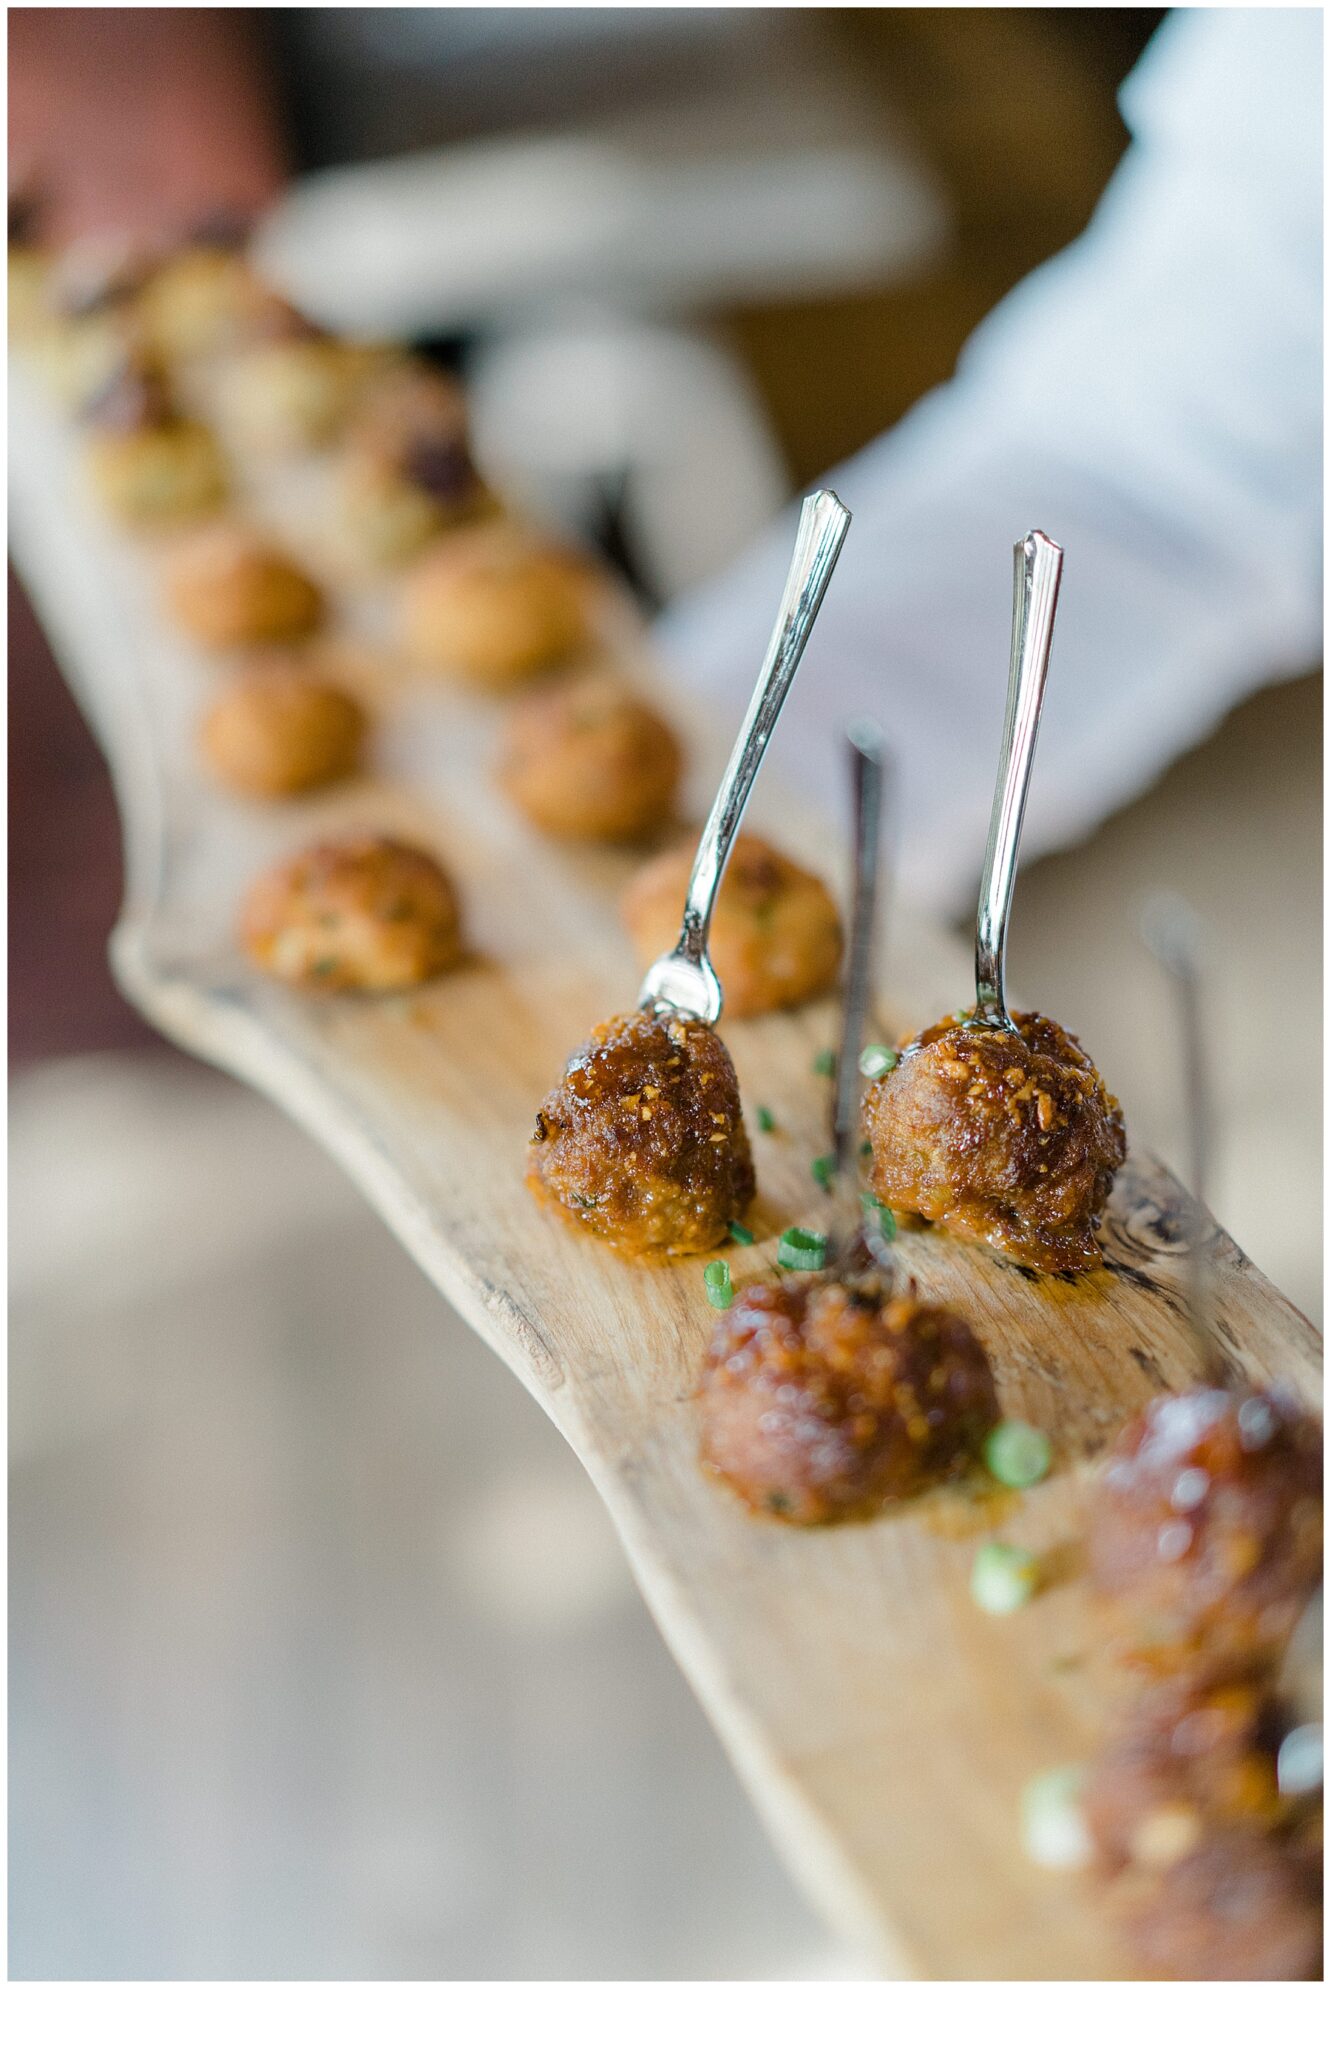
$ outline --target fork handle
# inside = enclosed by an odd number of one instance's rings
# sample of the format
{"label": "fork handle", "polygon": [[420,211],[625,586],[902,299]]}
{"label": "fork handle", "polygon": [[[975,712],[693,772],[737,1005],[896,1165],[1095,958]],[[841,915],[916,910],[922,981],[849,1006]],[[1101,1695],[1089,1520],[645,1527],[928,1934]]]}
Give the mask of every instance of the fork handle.
{"label": "fork handle", "polygon": [[717,892],[760,765],[806,645],[850,523],[850,514],[832,491],[821,488],[804,499],[795,548],[776,623],[749,707],[700,840],[688,887],[679,951],[695,962],[703,961]]}
{"label": "fork handle", "polygon": [[1014,547],[1014,596],[1008,693],[998,773],[978,906],[975,955],[976,995],[975,1021],[1013,1030],[1005,995],[1005,954],[1020,839],[1042,708],[1064,552],[1042,532],[1033,529]]}

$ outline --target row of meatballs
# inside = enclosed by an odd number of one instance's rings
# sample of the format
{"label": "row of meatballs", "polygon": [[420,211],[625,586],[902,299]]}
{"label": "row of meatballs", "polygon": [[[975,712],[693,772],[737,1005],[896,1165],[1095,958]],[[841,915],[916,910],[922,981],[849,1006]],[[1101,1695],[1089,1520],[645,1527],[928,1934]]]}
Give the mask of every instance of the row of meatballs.
{"label": "row of meatballs", "polygon": [[[536,827],[557,838],[631,845],[668,838],[676,813],[683,750],[668,723],[595,647],[599,576],[588,561],[509,519],[471,460],[463,398],[455,380],[419,359],[322,334],[259,282],[230,236],[209,229],[171,252],[79,252],[56,264],[36,245],[30,209],[11,209],[11,317],[83,424],[93,483],[109,512],[132,528],[198,527],[168,558],[165,595],[176,625],[201,646],[240,661],[203,717],[199,745],[213,775],[247,799],[293,798],[352,777],[365,763],[370,720],[339,653],[317,641],[329,610],[322,590],[288,551],[241,522],[205,523],[232,487],[219,435],[181,405],[180,384],[203,365],[229,436],[260,456],[335,446],[340,452],[334,499],[340,531],[355,554],[379,566],[406,567],[399,595],[400,643],[413,666],[497,695],[524,690],[504,725],[497,784]],[[454,965],[462,949],[456,893],[429,854],[371,834],[310,849],[256,886],[242,918],[248,948],[264,967],[308,988],[386,990],[410,987]],[[713,935],[734,1016],[802,1002],[834,981],[842,947],[837,909],[821,881],[752,836],[737,849]],[[673,845],[635,881],[625,900],[625,921],[645,961],[669,939],[691,856]]]}

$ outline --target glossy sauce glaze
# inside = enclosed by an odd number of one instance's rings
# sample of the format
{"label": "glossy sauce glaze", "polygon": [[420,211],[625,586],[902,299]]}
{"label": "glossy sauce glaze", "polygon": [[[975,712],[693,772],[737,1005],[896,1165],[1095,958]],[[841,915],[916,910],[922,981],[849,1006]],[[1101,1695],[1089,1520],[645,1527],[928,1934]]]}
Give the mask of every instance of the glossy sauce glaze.
{"label": "glossy sauce glaze", "polygon": [[866,1133],[872,1149],[871,1184],[888,1207],[934,1222],[956,1236],[987,1243],[1018,1263],[1049,1272],[1085,1270],[1102,1263],[1094,1233],[1126,1150],[1121,1109],[1074,1037],[1038,1013],[1016,1013],[1019,1037],[946,1018],[903,1047],[895,1067],[874,1083],[865,1101]]}

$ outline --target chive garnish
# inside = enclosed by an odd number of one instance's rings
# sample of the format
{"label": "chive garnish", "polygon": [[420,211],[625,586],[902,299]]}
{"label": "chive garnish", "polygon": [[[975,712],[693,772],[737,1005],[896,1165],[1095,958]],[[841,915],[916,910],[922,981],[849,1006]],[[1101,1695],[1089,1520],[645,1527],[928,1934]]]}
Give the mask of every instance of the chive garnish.
{"label": "chive garnish", "polygon": [[728,1263],[719,1259],[709,1263],[704,1272],[704,1284],[709,1302],[717,1311],[724,1311],[730,1307],[735,1296]]}
{"label": "chive garnish", "polygon": [[1052,1445],[1045,1432],[1023,1421],[1006,1419],[991,1431],[983,1446],[983,1459],[992,1476],[1005,1486],[1020,1489],[1034,1485],[1048,1474],[1052,1460]]}
{"label": "chive garnish", "polygon": [[756,1119],[758,1127],[763,1133],[770,1133],[776,1129],[776,1120],[771,1110],[765,1106],[761,1105],[756,1108]]}
{"label": "chive garnish", "polygon": [[816,1054],[812,1063],[812,1071],[817,1075],[824,1077],[830,1077],[834,1075],[836,1070],[836,1056],[834,1051],[830,1049],[823,1049]]}
{"label": "chive garnish", "polygon": [[837,1164],[835,1154],[817,1156],[811,1163],[812,1176],[820,1187],[825,1191],[830,1190]]}
{"label": "chive garnish", "polygon": [[777,1256],[778,1264],[790,1270],[805,1271],[819,1271],[825,1264],[827,1241],[826,1235],[793,1227],[783,1233],[778,1243]]}
{"label": "chive garnish", "polygon": [[859,1061],[860,1072],[869,1080],[875,1080],[894,1069],[898,1062],[898,1056],[895,1050],[884,1044],[871,1044],[862,1051]]}
{"label": "chive garnish", "polygon": [[880,1236],[890,1243],[897,1235],[896,1219],[892,1210],[870,1191],[864,1190],[860,1196],[861,1208],[866,1220],[877,1229]]}
{"label": "chive garnish", "polygon": [[1020,1546],[994,1541],[982,1545],[976,1555],[971,1573],[970,1588],[973,1600],[983,1611],[995,1615],[1007,1615],[1027,1604],[1039,1586],[1039,1562],[1034,1553]]}
{"label": "chive garnish", "polygon": [[755,1241],[754,1233],[740,1223],[732,1221],[729,1226],[729,1233],[732,1240],[742,1246],[752,1245]]}

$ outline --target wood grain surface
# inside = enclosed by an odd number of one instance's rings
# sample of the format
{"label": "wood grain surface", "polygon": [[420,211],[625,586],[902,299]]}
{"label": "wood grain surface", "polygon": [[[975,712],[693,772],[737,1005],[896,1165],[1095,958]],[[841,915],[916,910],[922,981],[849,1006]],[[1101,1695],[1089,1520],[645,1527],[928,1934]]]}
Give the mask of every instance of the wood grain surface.
{"label": "wood grain surface", "polygon": [[[1183,1298],[1181,1190],[1152,1158],[1132,1153],[1111,1201],[1104,1271],[1072,1281],[1035,1277],[932,1232],[903,1232],[898,1257],[924,1290],[967,1316],[990,1351],[1004,1409],[1049,1429],[1057,1449],[1054,1477],[1027,1496],[946,1493],[862,1526],[807,1533],[752,1518],[698,1470],[693,1389],[709,1320],[700,1260],[632,1267],[533,1203],[521,1180],[535,1106],[591,1024],[632,1002],[638,975],[613,907],[633,858],[542,843],[490,789],[496,718],[488,704],[397,671],[387,647],[392,591],[346,580],[337,628],[383,721],[375,775],[337,792],[268,811],[221,797],[197,771],[192,732],[217,670],[160,623],[157,548],[114,537],[84,495],[76,440],[22,373],[11,381],[12,544],[24,582],[111,761],[126,827],[128,884],[112,960],[125,992],[169,1037],[270,1095],[335,1156],[433,1280],[521,1379],[576,1450],[614,1518],[642,1591],[798,1880],[883,1974],[978,1978],[1100,1978],[1124,1967],[1087,1887],[1030,1866],[1019,1846],[1019,1792],[1031,1773],[1087,1754],[1104,1708],[1104,1681],[1076,1549],[1088,1466],[1126,1414],[1198,1370]],[[371,820],[433,846],[462,887],[472,954],[463,970],[413,996],[304,1001],[254,975],[235,951],[231,925],[242,886],[268,859],[334,826]],[[810,1160],[826,1148],[829,1086],[812,1063],[835,1040],[835,1005],[824,1001],[796,1014],[721,1026],[739,1071],[759,1172],[758,1243],[729,1252],[736,1284],[769,1270],[780,1231],[821,1216]],[[1217,1332],[1236,1375],[1283,1380],[1317,1401],[1319,1345],[1314,1331],[1217,1227],[1211,1239]],[[894,908],[878,1027],[917,1027],[969,998],[968,961],[948,939]],[[967,1589],[975,1544],[995,1528],[1047,1557],[1052,1584],[1024,1611],[1000,1620],[977,1611]],[[313,463],[298,474],[247,480],[263,510],[327,574],[339,566],[326,527],[327,476]],[[830,874],[827,828],[764,778],[753,817]],[[692,804],[701,813],[732,739],[671,701],[693,749]],[[626,660],[645,662],[628,609],[608,591],[604,634]],[[755,672],[771,621],[754,619]],[[754,1127],[759,1102],[776,1116],[770,1135]]]}

